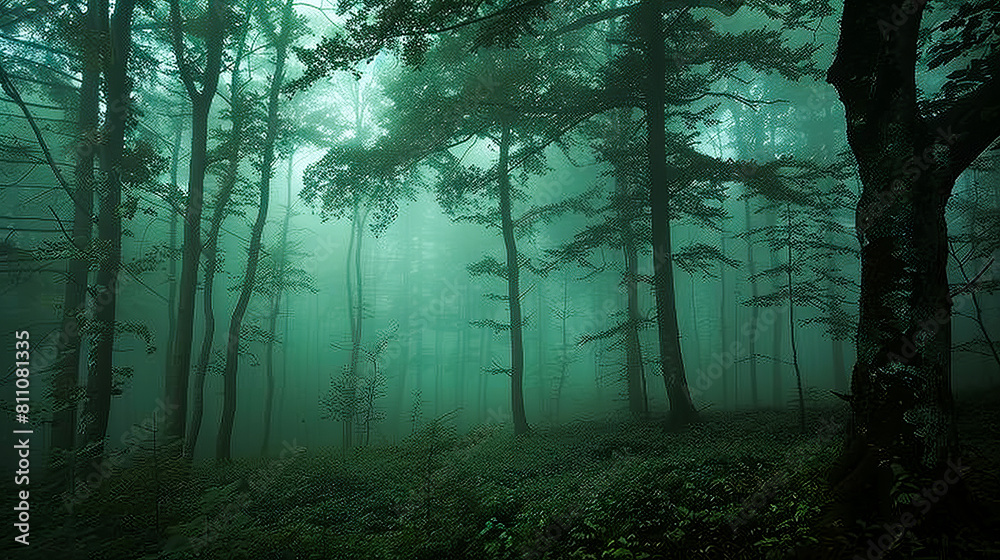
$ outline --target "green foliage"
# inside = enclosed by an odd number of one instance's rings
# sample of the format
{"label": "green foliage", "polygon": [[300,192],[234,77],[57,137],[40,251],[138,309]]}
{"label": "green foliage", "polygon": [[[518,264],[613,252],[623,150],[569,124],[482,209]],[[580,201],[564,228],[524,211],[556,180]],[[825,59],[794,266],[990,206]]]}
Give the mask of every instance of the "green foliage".
{"label": "green foliage", "polygon": [[697,272],[707,276],[715,276],[712,272],[720,262],[732,268],[740,268],[740,262],[723,254],[720,248],[702,243],[693,243],[674,252],[673,257],[673,263],[689,274]]}
{"label": "green foliage", "polygon": [[[665,432],[654,424],[615,425],[597,422],[543,429],[517,440],[499,425],[483,425],[459,435],[449,415],[429,421],[408,438],[392,446],[360,448],[344,453],[315,450],[274,460],[238,459],[228,466],[163,459],[167,452],[137,451],[74,508],[75,521],[71,526],[58,498],[38,500],[39,514],[51,520],[32,532],[33,546],[46,553],[63,550],[67,531],[75,531],[75,545],[89,557],[121,557],[178,560],[205,557],[277,559],[289,558],[364,558],[374,560],[468,558],[484,560],[654,558],[692,559],[711,557],[753,560],[786,558],[789,551],[816,539],[826,493],[824,472],[839,451],[839,438],[789,434],[790,413],[772,411],[718,414],[684,432]],[[948,545],[948,558],[977,558],[974,547],[986,545],[982,538],[963,530]],[[898,483],[893,492],[903,503],[929,484],[895,467]],[[927,539],[904,539],[897,557],[918,558],[946,545]],[[809,421],[846,421],[845,411],[840,406],[813,410]],[[966,419],[981,436],[995,414],[987,402],[981,415]],[[733,531],[732,521],[744,519]]]}

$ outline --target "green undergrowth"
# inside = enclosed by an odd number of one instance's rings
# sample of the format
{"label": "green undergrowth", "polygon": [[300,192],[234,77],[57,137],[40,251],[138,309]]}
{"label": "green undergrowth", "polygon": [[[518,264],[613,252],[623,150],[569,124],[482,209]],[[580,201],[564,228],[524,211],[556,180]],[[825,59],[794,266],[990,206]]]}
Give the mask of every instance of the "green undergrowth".
{"label": "green undergrowth", "polygon": [[342,451],[289,450],[280,458],[235,461],[220,468],[213,462],[153,461],[152,457],[134,459],[126,468],[114,472],[96,491],[76,505],[72,518],[61,508],[51,512],[52,526],[35,535],[37,550],[78,550],[81,558],[371,559],[432,560],[470,558],[486,560],[688,558],[692,559],[789,558],[795,546],[812,540],[825,498],[825,471],[834,461],[847,424],[844,409],[833,407],[811,411],[806,434],[797,433],[794,414],[770,411],[704,413],[701,422],[680,431],[665,431],[660,423],[609,424],[592,422],[537,429],[515,440],[508,426],[486,425],[460,435],[444,422],[432,422],[396,445]]}

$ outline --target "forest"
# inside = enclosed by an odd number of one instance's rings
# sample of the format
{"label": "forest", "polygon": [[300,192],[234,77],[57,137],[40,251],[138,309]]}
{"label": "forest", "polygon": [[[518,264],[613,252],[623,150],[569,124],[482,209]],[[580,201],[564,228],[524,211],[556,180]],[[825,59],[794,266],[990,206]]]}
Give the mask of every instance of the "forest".
{"label": "forest", "polygon": [[5,558],[125,559],[603,560],[608,559],[1000,559],[1000,29],[1000,5],[984,0],[0,0],[0,308],[4,316],[2,363]]}

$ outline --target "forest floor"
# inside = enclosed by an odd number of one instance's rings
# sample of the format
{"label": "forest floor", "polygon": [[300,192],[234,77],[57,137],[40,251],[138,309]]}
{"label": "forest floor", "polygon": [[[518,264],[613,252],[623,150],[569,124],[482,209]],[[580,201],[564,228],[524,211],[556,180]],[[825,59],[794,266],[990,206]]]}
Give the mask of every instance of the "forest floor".
{"label": "forest floor", "polygon": [[[508,426],[487,425],[460,436],[444,422],[428,423],[397,445],[355,449],[348,453],[302,451],[288,444],[279,458],[238,461],[227,466],[139,457],[107,478],[95,493],[76,504],[71,520],[57,499],[48,502],[54,511],[39,513],[32,527],[34,557],[46,550],[63,558],[158,558],[426,560],[468,559],[786,559],[797,545],[812,541],[827,493],[825,471],[833,462],[847,425],[845,405],[814,405],[808,412],[806,434],[798,433],[795,411],[703,412],[700,423],[672,433],[656,422],[623,424],[584,422],[536,430],[515,441]],[[1000,494],[1000,416],[995,397],[959,402],[970,489],[996,513]],[[1000,546],[982,534],[955,534],[939,542],[922,542],[905,533],[887,552],[872,556],[859,549],[857,558],[1000,558]]]}

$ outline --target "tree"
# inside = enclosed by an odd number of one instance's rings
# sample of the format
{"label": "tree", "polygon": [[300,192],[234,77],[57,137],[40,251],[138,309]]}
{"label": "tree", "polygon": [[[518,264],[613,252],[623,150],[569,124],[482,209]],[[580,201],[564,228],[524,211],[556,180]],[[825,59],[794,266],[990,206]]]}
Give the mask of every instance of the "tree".
{"label": "tree", "polygon": [[233,310],[228,330],[225,364],[223,375],[224,385],[223,408],[216,445],[216,458],[225,461],[230,460],[232,430],[235,423],[237,376],[239,360],[239,343],[243,318],[253,291],[260,254],[263,230],[267,217],[279,129],[279,96],[283,83],[289,47],[301,26],[295,17],[292,0],[285,0],[281,8],[279,21],[274,22],[266,9],[260,6],[259,17],[262,30],[275,49],[274,68],[268,92],[266,130],[261,150],[258,214],[252,228],[248,252],[248,258],[239,298]]}
{"label": "tree", "polygon": [[[346,79],[336,91],[351,123],[350,134],[340,145],[330,149],[320,161],[308,167],[303,176],[304,189],[300,195],[307,201],[320,201],[324,217],[350,218],[351,230],[345,269],[351,342],[349,362],[342,375],[347,376],[343,387],[349,391],[354,390],[361,377],[364,329],[367,312],[364,295],[365,285],[362,257],[366,230],[379,237],[397,216],[399,201],[413,194],[397,167],[392,150],[382,138],[375,137],[375,131],[387,115],[379,114],[372,77],[350,77],[342,75]],[[344,447],[352,446],[354,413],[349,410],[342,413]],[[351,406],[356,399],[349,395],[344,400],[345,406]]]}
{"label": "tree", "polygon": [[[515,187],[511,175],[520,168],[522,184],[530,175],[545,172],[544,148],[561,139],[581,121],[591,115],[593,108],[573,106],[574,99],[587,99],[581,89],[572,85],[572,61],[566,56],[571,49],[530,54],[516,50],[484,49],[466,56],[461,39],[444,43],[429,55],[429,65],[440,70],[434,79],[448,84],[452,94],[442,95],[419,84],[431,77],[411,73],[397,84],[394,99],[398,107],[405,106],[403,118],[397,119],[398,137],[408,137],[414,130],[425,129],[427,141],[419,149],[431,155],[427,161],[438,174],[438,199],[452,218],[499,228],[504,246],[503,263],[491,255],[468,267],[472,275],[489,274],[505,280],[507,293],[496,298],[508,304],[510,324],[481,323],[510,333],[511,402],[515,435],[525,434],[528,429],[523,396],[524,359],[521,272],[531,264],[517,249],[517,236],[536,224],[566,211],[582,209],[582,200],[569,199],[529,209],[516,216],[515,201],[526,197],[523,190]],[[470,151],[480,139],[488,141],[498,152],[494,163],[487,171],[466,164],[449,149],[465,143]],[[428,92],[419,96],[408,94],[415,89]]]}
{"label": "tree", "polygon": [[[755,273],[748,281],[755,282],[760,278],[770,278],[776,286],[774,291],[753,297],[745,303],[753,307],[787,306],[791,361],[787,362],[777,355],[771,357],[777,362],[791,365],[795,374],[799,419],[799,432],[806,433],[804,388],[797,347],[797,324],[821,323],[822,319],[811,318],[804,321],[796,318],[797,307],[811,307],[821,311],[844,302],[835,287],[850,283],[828,264],[837,257],[853,256],[856,252],[847,245],[848,232],[840,222],[832,218],[841,207],[839,203],[845,199],[846,187],[840,182],[826,192],[818,184],[835,171],[815,162],[786,159],[756,167],[746,180],[752,191],[763,196],[766,202],[761,211],[774,211],[779,221],[775,224],[749,229],[740,236],[765,244],[771,251],[783,254],[785,261]],[[814,263],[824,263],[824,268]]]}
{"label": "tree", "polygon": [[[85,300],[88,283],[89,259],[85,256],[91,242],[94,182],[94,151],[91,139],[96,138],[99,109],[99,96],[102,53],[99,48],[102,42],[92,41],[81,44],[81,80],[78,110],[78,134],[80,138],[75,154],[76,160],[74,169],[75,197],[73,228],[73,242],[78,255],[69,263],[63,306],[62,329],[68,336],[53,382],[52,448],[54,461],[58,459],[58,450],[71,451],[75,449],[75,436],[77,431],[78,385],[80,378],[80,361]],[[87,12],[83,26],[85,36],[96,36],[101,33],[103,12],[107,9],[101,0],[89,0]],[[59,468],[52,473],[58,478]]]}
{"label": "tree", "polygon": [[[677,192],[690,186],[695,179],[683,162],[667,163],[674,146],[668,143],[668,106],[673,119],[699,99],[718,95],[753,105],[759,102],[728,94],[715,94],[711,86],[723,77],[732,76],[743,63],[755,69],[779,73],[789,79],[798,79],[811,73],[813,64],[809,60],[815,47],[807,45],[793,49],[786,47],[777,32],[759,31],[734,35],[716,33],[707,21],[692,19],[684,3],[664,3],[672,9],[670,24],[664,22],[664,4],[651,0],[644,1],[628,9],[629,34],[635,38],[609,66],[604,83],[604,94],[642,108],[646,118],[646,171],[648,180],[653,254],[653,282],[660,349],[660,362],[673,424],[680,425],[695,419],[697,415],[689,391],[681,353],[673,275],[674,258],[671,237],[671,203]],[[790,16],[787,25],[802,25],[795,19],[812,17],[816,11],[824,13],[820,4]],[[731,2],[712,5],[727,17],[736,11]],[[667,42],[683,55],[668,57]],[[711,61],[709,71],[697,71],[696,66]],[[696,121],[715,109],[710,108],[694,115]],[[640,68],[638,75],[622,69]],[[705,45],[686,52],[692,44]]]}
{"label": "tree", "polygon": [[[218,159],[224,164],[220,176],[220,187],[216,197],[202,251],[205,257],[204,272],[203,311],[205,325],[202,343],[193,373],[194,381],[191,417],[184,443],[184,456],[192,457],[200,432],[204,411],[204,385],[206,372],[209,366],[215,333],[214,291],[216,274],[219,269],[219,253],[218,248],[220,232],[229,208],[234,189],[241,178],[240,164],[246,154],[257,146],[246,146],[252,121],[257,117],[251,109],[257,100],[249,88],[248,80],[241,77],[242,64],[246,55],[246,26],[241,26],[235,37],[235,54],[230,72],[228,117],[231,123],[227,138],[206,157],[213,162]],[[247,17],[250,6],[249,2],[242,17]]]}
{"label": "tree", "polygon": [[131,93],[128,71],[132,40],[131,23],[135,4],[133,0],[124,0],[115,4],[115,9],[110,21],[109,34],[112,55],[104,71],[108,109],[105,114],[105,140],[99,151],[100,167],[103,180],[98,222],[98,238],[105,250],[96,278],[96,283],[101,293],[98,300],[99,305],[95,318],[99,334],[94,347],[93,366],[88,375],[87,396],[84,412],[91,420],[85,433],[86,441],[96,444],[93,455],[99,457],[103,455],[103,440],[107,430],[113,383],[113,358],[116,330],[117,284],[121,266],[121,212],[123,176],[122,163]]}
{"label": "tree", "polygon": [[[851,379],[851,426],[848,444],[831,479],[840,507],[838,517],[846,528],[856,519],[890,520],[898,511],[896,483],[900,470],[934,481],[959,452],[951,387],[951,319],[954,299],[963,288],[951,291],[947,279],[948,241],[944,211],[957,177],[1000,136],[1000,112],[988,109],[1000,95],[1000,51],[991,30],[1000,15],[988,1],[965,5],[936,30],[944,39],[928,47],[928,68],[938,68],[968,54],[971,63],[953,72],[935,99],[922,99],[918,93],[917,70],[925,2],[910,3],[905,14],[890,0],[848,0],[845,5],[836,57],[826,77],[837,90],[846,111],[848,141],[858,163],[862,188],[856,215],[861,244],[861,289],[856,362]],[[968,492],[960,479],[929,515],[940,521],[963,519]]]}
{"label": "tree", "polygon": [[178,302],[177,329],[172,366],[165,379],[166,402],[179,408],[168,418],[164,429],[167,437],[179,441],[184,438],[188,411],[188,387],[191,358],[198,268],[202,249],[201,233],[206,167],[209,118],[220,75],[225,40],[231,19],[226,3],[221,0],[208,0],[208,8],[201,21],[192,19],[187,26],[200,35],[204,45],[204,68],[198,73],[196,66],[197,57],[190,57],[186,43],[180,0],[169,0],[171,43],[181,79],[192,106],[191,148],[190,153],[187,202],[184,217],[184,233],[182,265]]}

